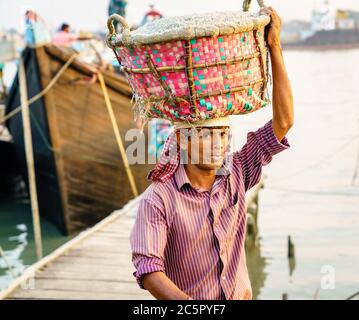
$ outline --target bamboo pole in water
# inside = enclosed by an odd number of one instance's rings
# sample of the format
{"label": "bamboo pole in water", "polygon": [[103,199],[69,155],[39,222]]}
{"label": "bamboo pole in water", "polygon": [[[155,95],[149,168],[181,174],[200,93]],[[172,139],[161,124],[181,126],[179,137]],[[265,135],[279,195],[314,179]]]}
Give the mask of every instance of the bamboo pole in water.
{"label": "bamboo pole in water", "polygon": [[43,255],[40,223],[38,202],[37,195],[35,172],[33,151],[32,140],[31,128],[27,90],[26,77],[25,68],[23,58],[19,58],[19,78],[20,96],[22,109],[22,115],[24,138],[25,149],[28,173],[28,178],[32,211],[33,223],[34,234],[36,250],[37,259],[40,260]]}
{"label": "bamboo pole in water", "polygon": [[[359,165],[359,145],[358,143],[357,158],[356,163],[353,176],[352,179],[352,186],[355,186],[355,183],[358,175]],[[358,119],[358,137],[359,135],[359,117]]]}

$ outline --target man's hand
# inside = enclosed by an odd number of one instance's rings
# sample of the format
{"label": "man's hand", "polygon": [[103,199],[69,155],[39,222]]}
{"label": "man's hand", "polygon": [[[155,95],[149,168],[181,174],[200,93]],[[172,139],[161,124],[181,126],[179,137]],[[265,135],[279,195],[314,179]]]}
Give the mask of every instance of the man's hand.
{"label": "man's hand", "polygon": [[285,66],[280,42],[281,20],[275,10],[271,7],[264,7],[260,12],[267,14],[271,17],[271,22],[266,28],[265,32],[271,58],[273,85],[273,119],[272,124],[274,132],[278,140],[282,141],[288,131],[292,126],[294,122],[294,117],[293,96],[290,83]]}
{"label": "man's hand", "polygon": [[271,21],[269,25],[267,26],[265,31],[266,35],[267,42],[270,48],[279,47],[281,47],[280,40],[280,35],[282,23],[281,19],[275,10],[271,7],[265,7],[260,10],[261,13],[267,14],[271,17]]}
{"label": "man's hand", "polygon": [[181,290],[162,272],[152,272],[154,273],[145,274],[142,279],[142,283],[144,288],[150,292],[156,299],[163,300],[194,300]]}

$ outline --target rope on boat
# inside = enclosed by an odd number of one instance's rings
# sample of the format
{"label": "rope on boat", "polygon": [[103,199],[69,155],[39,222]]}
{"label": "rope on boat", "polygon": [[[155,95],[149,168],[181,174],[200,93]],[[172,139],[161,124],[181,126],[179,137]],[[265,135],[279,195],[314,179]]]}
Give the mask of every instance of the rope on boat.
{"label": "rope on boat", "polygon": [[[61,68],[51,81],[49,83],[44,90],[34,96],[28,100],[28,104],[30,107],[30,105],[38,100],[46,94],[56,83],[61,76],[71,64],[78,55],[78,53],[74,53],[69,59]],[[4,123],[6,121],[14,116],[19,112],[21,111],[21,105],[17,107],[7,115],[0,119],[0,124]]]}
{"label": "rope on boat", "polygon": [[346,299],[344,300],[351,300],[356,297],[358,296],[359,298],[359,291],[357,292]]}
{"label": "rope on boat", "polygon": [[[103,76],[100,71],[96,73],[104,96],[105,101],[110,117],[115,135],[116,139],[123,161],[124,165],[131,187],[134,196],[137,197],[139,193],[137,189],[133,174],[129,165],[125,150],[116,120],[105,82]],[[71,64],[78,55],[78,53],[74,53],[68,60],[49,83],[44,90],[37,94],[27,101],[29,106],[33,103],[38,100],[42,97],[47,94],[56,83],[61,76]],[[21,111],[22,107],[23,106],[19,106],[2,118],[0,120],[0,125],[6,121],[14,116]],[[54,151],[56,151],[50,146],[47,142],[47,146]],[[41,128],[37,128],[41,131],[42,132]]]}
{"label": "rope on boat", "polygon": [[116,139],[125,168],[130,184],[133,194],[136,198],[138,195],[138,191],[136,185],[131,168],[130,168],[125,149],[122,140],[114,112],[103,76],[101,72],[96,73],[101,86],[106,105],[111,121],[115,135]]}

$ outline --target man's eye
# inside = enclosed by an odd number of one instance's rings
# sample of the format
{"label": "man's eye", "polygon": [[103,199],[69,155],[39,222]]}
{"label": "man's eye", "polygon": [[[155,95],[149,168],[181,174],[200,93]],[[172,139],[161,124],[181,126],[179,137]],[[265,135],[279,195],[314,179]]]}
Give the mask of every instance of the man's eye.
{"label": "man's eye", "polygon": [[224,130],[226,131],[222,132],[222,136],[229,137],[231,135],[231,131],[228,129],[229,130]]}

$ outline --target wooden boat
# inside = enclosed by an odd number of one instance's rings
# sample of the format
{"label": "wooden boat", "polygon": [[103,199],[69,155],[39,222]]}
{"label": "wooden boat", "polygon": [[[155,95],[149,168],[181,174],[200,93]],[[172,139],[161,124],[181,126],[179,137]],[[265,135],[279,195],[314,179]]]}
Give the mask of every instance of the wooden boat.
{"label": "wooden boat", "polygon": [[[0,120],[0,199],[9,199],[20,196],[20,186],[22,178],[19,171],[19,167],[17,162],[15,150],[11,137],[7,129],[4,125]],[[2,85],[0,88],[0,119],[4,117],[5,110],[5,106],[3,103],[5,99],[5,89]],[[3,85],[1,74],[0,75],[0,81]]]}
{"label": "wooden boat", "polygon": [[22,181],[17,162],[14,145],[11,141],[4,140],[0,138],[0,199],[9,199],[20,196],[21,181]]}
{"label": "wooden boat", "polygon": [[[50,90],[40,99],[30,105],[30,110],[36,177],[40,214],[53,222],[66,234],[71,234],[94,224],[105,217],[114,210],[120,208],[134,197],[116,141],[102,91],[93,66],[74,60]],[[29,99],[42,91],[70,58],[74,52],[47,44],[36,48],[26,48],[23,53],[28,89]],[[131,91],[125,78],[111,71],[102,71],[123,141],[127,130],[137,127],[134,123],[131,102]],[[7,126],[12,134],[17,155],[26,181],[27,181],[27,171],[24,147],[21,112],[7,121]],[[148,185],[146,176],[152,165],[135,164],[130,166],[139,192],[144,191]],[[18,81],[17,76],[8,96],[6,113],[10,112],[20,105]],[[124,143],[125,148],[131,143]]]}

